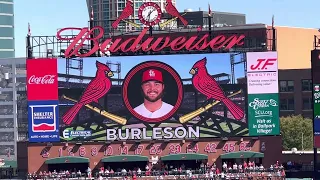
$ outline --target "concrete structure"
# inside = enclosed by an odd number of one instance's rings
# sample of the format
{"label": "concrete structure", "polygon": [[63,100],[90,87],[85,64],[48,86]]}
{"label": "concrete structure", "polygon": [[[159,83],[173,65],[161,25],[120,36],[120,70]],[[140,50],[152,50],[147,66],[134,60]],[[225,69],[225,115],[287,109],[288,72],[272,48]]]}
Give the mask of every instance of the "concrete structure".
{"label": "concrete structure", "polygon": [[304,28],[290,27],[286,27],[276,26],[277,34],[277,48],[279,60],[279,69],[302,69],[311,68],[311,60],[310,53],[313,49],[314,35],[320,35],[319,29]]}
{"label": "concrete structure", "polygon": [[14,37],[14,5],[13,0],[8,0],[4,1],[0,1],[0,58],[11,58],[15,57]]}
{"label": "concrete structure", "polygon": [[17,149],[16,145],[18,140],[18,117],[21,122],[28,119],[27,118],[23,119],[22,117],[27,117],[27,104],[25,100],[26,98],[26,60],[27,59],[23,58],[4,59],[0,60],[0,120],[0,157],[7,161],[16,161],[17,157]]}

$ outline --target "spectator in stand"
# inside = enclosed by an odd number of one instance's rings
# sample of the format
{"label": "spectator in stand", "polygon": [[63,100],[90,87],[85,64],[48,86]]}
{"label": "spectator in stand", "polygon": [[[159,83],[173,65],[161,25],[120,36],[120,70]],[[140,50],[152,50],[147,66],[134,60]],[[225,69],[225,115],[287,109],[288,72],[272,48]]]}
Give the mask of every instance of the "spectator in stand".
{"label": "spectator in stand", "polygon": [[222,168],[223,166],[223,171],[225,171],[226,173],[227,169],[227,165],[226,162],[224,162]]}
{"label": "spectator in stand", "polygon": [[114,175],[114,171],[115,170],[111,169],[109,174],[110,174],[111,177],[115,176]]}
{"label": "spectator in stand", "polygon": [[140,168],[138,168],[137,173],[138,177],[141,177],[141,174],[142,172]]}
{"label": "spectator in stand", "polygon": [[87,169],[87,175],[90,179],[92,177],[91,170],[89,166]]}
{"label": "spectator in stand", "polygon": [[242,168],[242,164],[240,162],[238,166],[238,170],[241,174],[243,172]]}
{"label": "spectator in stand", "polygon": [[200,170],[203,172],[205,172],[205,166],[203,162],[200,164]]}
{"label": "spectator in stand", "polygon": [[214,173],[211,169],[209,173],[210,178],[213,178],[214,177]]}
{"label": "spectator in stand", "polygon": [[223,171],[221,174],[221,180],[224,180],[225,178],[225,173]]}
{"label": "spectator in stand", "polygon": [[231,172],[236,173],[237,171],[237,169],[238,167],[236,163],[234,163],[233,167],[233,171]]}
{"label": "spectator in stand", "polygon": [[264,168],[262,164],[260,164],[259,171],[263,172],[264,170]]}
{"label": "spectator in stand", "polygon": [[205,178],[209,178],[209,175],[208,171],[206,171],[205,176]]}
{"label": "spectator in stand", "polygon": [[107,176],[109,176],[109,172],[110,173],[108,169],[105,169],[104,174]]}
{"label": "spectator in stand", "polygon": [[270,171],[273,171],[274,170],[273,165],[270,165]]}
{"label": "spectator in stand", "polygon": [[125,168],[124,167],[121,171],[122,175],[125,176],[126,176],[127,172]]}
{"label": "spectator in stand", "polygon": [[248,165],[246,161],[244,161],[243,166],[244,170],[246,171],[248,169]]}

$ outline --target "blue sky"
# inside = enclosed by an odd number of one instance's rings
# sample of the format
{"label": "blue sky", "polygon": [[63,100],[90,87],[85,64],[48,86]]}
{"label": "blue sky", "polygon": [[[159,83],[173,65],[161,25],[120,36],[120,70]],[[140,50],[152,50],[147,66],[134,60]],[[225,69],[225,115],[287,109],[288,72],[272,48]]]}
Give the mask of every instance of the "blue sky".
{"label": "blue sky", "polygon": [[[223,0],[212,0],[208,1],[204,0],[177,0],[177,6],[180,11],[189,8],[197,10],[201,7],[203,10],[207,10],[209,2],[211,5],[211,10],[218,11],[242,13],[247,14],[247,23],[262,23],[271,24],[271,18],[274,13],[275,16],[275,25],[284,26],[304,27],[309,28],[320,28],[319,14],[320,0],[314,0],[301,1],[293,0],[271,0],[267,1],[255,0]],[[85,0],[15,0],[15,19],[16,57],[25,57],[25,37],[27,33],[27,27],[28,21],[31,25],[32,35],[55,35],[57,30],[57,29],[65,27],[85,27],[89,18]]]}
{"label": "blue sky", "polygon": [[[160,61],[165,63],[169,65],[174,68],[183,79],[187,78],[191,78],[189,71],[192,67],[194,63],[206,57],[207,59],[207,68],[209,73],[213,75],[213,74],[224,73],[231,74],[230,57],[228,53],[224,53],[222,54],[205,54],[197,55],[199,54],[185,55],[168,55],[146,56],[132,56],[112,57],[90,58],[85,58],[84,61],[84,72],[83,70],[85,76],[94,76],[96,71],[95,63],[97,59],[98,61],[104,63],[108,60],[114,63],[119,61],[121,64],[121,77],[124,78],[128,71],[138,64],[145,61]],[[244,76],[244,69],[242,65],[237,65],[235,68],[235,74],[236,78]],[[58,59],[58,73],[65,73],[65,59]],[[74,71],[69,74],[78,74]]]}

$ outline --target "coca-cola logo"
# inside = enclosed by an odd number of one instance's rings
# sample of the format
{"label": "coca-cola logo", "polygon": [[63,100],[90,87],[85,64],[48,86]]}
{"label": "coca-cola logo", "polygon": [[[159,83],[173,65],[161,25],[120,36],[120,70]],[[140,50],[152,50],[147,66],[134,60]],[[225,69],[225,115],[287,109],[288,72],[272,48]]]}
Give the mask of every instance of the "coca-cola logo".
{"label": "coca-cola logo", "polygon": [[54,84],[55,82],[55,75],[46,75],[41,77],[37,77],[34,75],[33,75],[29,78],[28,83],[29,84]]}

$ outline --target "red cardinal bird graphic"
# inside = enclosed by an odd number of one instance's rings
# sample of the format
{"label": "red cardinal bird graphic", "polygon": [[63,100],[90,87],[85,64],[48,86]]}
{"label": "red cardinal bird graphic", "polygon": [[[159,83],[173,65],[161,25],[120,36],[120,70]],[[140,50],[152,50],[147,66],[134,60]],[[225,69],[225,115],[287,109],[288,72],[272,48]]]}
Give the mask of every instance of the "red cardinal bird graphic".
{"label": "red cardinal bird graphic", "polygon": [[113,28],[117,28],[118,24],[119,26],[120,21],[127,18],[134,13],[133,8],[133,2],[131,0],[127,0],[127,1],[126,5],[121,14],[116,21],[113,22],[112,25]]}
{"label": "red cardinal bird graphic", "polygon": [[205,58],[195,63],[189,73],[193,75],[192,82],[195,89],[207,97],[207,100],[216,100],[220,101],[225,104],[225,105],[229,110],[234,117],[235,119],[240,120],[244,117],[244,113],[242,109],[228,98],[225,94],[220,86],[214,78],[208,74],[206,67],[206,65],[207,59]]}
{"label": "red cardinal bird graphic", "polygon": [[166,0],[166,4],[167,2],[165,9],[167,12],[168,13],[172,16],[179,18],[184,25],[185,26],[189,25],[188,24],[188,21],[180,15],[180,14],[176,8],[172,3],[172,0]]}
{"label": "red cardinal bird graphic", "polygon": [[[111,81],[108,77],[111,77],[114,75],[108,66],[97,61],[96,60],[96,65],[97,69],[95,78],[91,80],[87,87],[84,91],[78,102],[70,109],[66,112],[62,118],[64,123],[68,125],[69,124],[70,124],[83,106],[90,103],[94,103],[99,104],[98,102],[100,98],[101,98],[110,90],[111,86]],[[106,75],[107,74],[108,78]]]}

